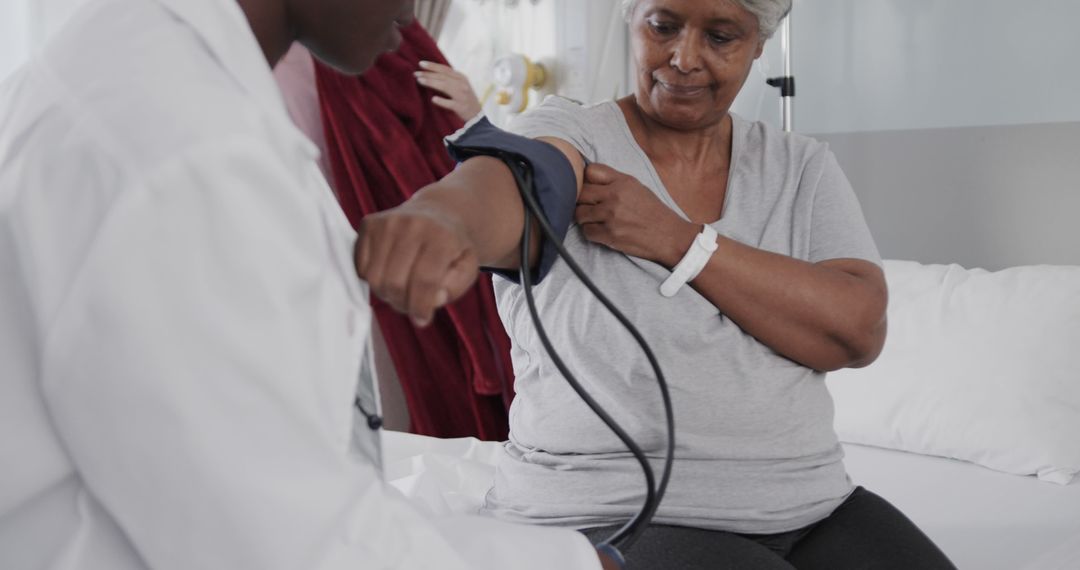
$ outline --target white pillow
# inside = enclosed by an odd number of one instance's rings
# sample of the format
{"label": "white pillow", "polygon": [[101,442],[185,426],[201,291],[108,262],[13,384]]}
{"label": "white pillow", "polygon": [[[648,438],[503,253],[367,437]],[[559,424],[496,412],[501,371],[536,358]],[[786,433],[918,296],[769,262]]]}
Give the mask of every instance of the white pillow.
{"label": "white pillow", "polygon": [[836,429],[842,441],[965,460],[1008,473],[1038,476],[1041,480],[1067,485],[1080,471],[1080,267],[1062,266],[1017,267],[997,272],[901,261],[884,262],[890,292],[888,337],[881,357],[868,368],[831,373],[826,379],[836,403]]}

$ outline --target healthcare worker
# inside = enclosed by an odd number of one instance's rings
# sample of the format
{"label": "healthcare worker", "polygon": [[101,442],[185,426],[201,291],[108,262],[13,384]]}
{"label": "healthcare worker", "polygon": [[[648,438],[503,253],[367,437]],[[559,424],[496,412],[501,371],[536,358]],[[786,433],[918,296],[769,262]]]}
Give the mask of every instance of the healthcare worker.
{"label": "healthcare worker", "polygon": [[[363,355],[371,323],[367,290],[354,265],[356,239],[318,170],[315,147],[292,126],[269,69],[295,39],[344,72],[360,72],[397,41],[397,26],[411,18],[412,2],[397,0],[94,0],[31,62],[0,88],[0,569],[421,569],[598,569],[602,560],[583,536],[573,531],[513,526],[482,518],[431,519],[381,482],[375,412],[377,404]],[[384,217],[360,243],[365,267],[382,267],[379,256],[394,252],[379,241],[408,234],[417,240],[416,276],[438,276],[397,303],[422,321],[471,283],[477,265],[495,253],[446,239],[446,224],[481,223],[454,215],[451,203],[444,213]],[[377,275],[384,287],[399,277]]]}

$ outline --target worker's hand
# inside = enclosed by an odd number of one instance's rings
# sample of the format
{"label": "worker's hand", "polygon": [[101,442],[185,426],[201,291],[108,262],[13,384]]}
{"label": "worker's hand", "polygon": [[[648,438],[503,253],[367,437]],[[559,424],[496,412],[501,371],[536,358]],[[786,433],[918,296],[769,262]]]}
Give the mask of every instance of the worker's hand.
{"label": "worker's hand", "polygon": [[407,205],[365,217],[360,225],[354,256],[358,276],[368,282],[373,293],[399,311],[409,315],[417,326],[424,327],[430,324],[436,310],[460,297],[472,286],[478,276],[478,260],[472,245],[463,229],[449,217],[436,211]]}
{"label": "worker's hand", "polygon": [[575,212],[575,219],[588,240],[632,256],[650,260],[670,268],[678,263],[689,247],[697,232],[696,227],[680,217],[634,177],[602,164],[591,164],[585,170],[584,181]]}
{"label": "worker's hand", "polygon": [[432,62],[420,61],[421,71],[414,72],[418,83],[423,86],[441,93],[446,96],[434,96],[431,101],[436,105],[454,112],[464,121],[468,121],[480,113],[482,109],[481,103],[472,88],[466,76],[448,66]]}

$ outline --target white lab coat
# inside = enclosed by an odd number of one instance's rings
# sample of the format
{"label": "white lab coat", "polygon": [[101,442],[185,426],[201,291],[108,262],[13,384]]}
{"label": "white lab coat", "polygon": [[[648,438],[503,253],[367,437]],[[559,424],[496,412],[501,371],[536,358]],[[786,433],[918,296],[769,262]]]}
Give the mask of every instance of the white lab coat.
{"label": "white lab coat", "polygon": [[570,530],[517,527],[478,517],[438,520],[426,516],[384,484],[375,462],[375,433],[354,427],[353,397],[371,321],[366,292],[350,265],[354,235],[316,167],[318,152],[292,125],[258,46],[234,0],[108,0],[92,3],[29,65],[0,87],[0,569],[361,569],[374,568],[547,569],[600,568],[587,540]]}

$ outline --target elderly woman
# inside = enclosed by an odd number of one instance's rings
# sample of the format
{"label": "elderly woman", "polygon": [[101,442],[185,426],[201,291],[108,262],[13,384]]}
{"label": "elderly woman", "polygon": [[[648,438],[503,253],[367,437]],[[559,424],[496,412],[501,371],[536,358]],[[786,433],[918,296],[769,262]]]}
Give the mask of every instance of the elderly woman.
{"label": "elderly woman", "polygon": [[[728,110],[769,38],[790,8],[791,0],[625,0],[637,72],[637,92],[623,99],[588,107],[555,97],[514,122],[513,131],[557,146],[574,165],[580,182],[575,220],[564,245],[642,332],[657,354],[670,383],[676,417],[678,445],[671,483],[651,527],[627,554],[633,568],[870,568],[925,569],[953,567],[931,541],[885,500],[852,484],[842,464],[843,452],[832,427],[833,407],[823,379],[827,371],[868,365],[885,342],[887,293],[879,256],[851,187],[825,144],[735,117]],[[643,483],[637,463],[564,382],[534,332],[521,287],[502,279],[496,286],[501,315],[513,341],[517,396],[511,411],[511,430],[486,507],[494,516],[512,521],[577,527],[599,540],[639,509]],[[583,383],[655,460],[664,455],[664,419],[655,380],[637,344],[558,261],[535,291],[539,308],[560,355]],[[436,188],[426,190],[411,208],[419,216],[457,189],[484,188],[487,196],[506,195],[506,228],[467,238],[481,263],[513,268],[521,214],[508,173],[500,163],[474,158]],[[699,275],[670,298],[659,289],[700,235],[717,245]],[[387,271],[372,269],[375,291],[386,290],[407,310],[406,290],[385,285]]]}

